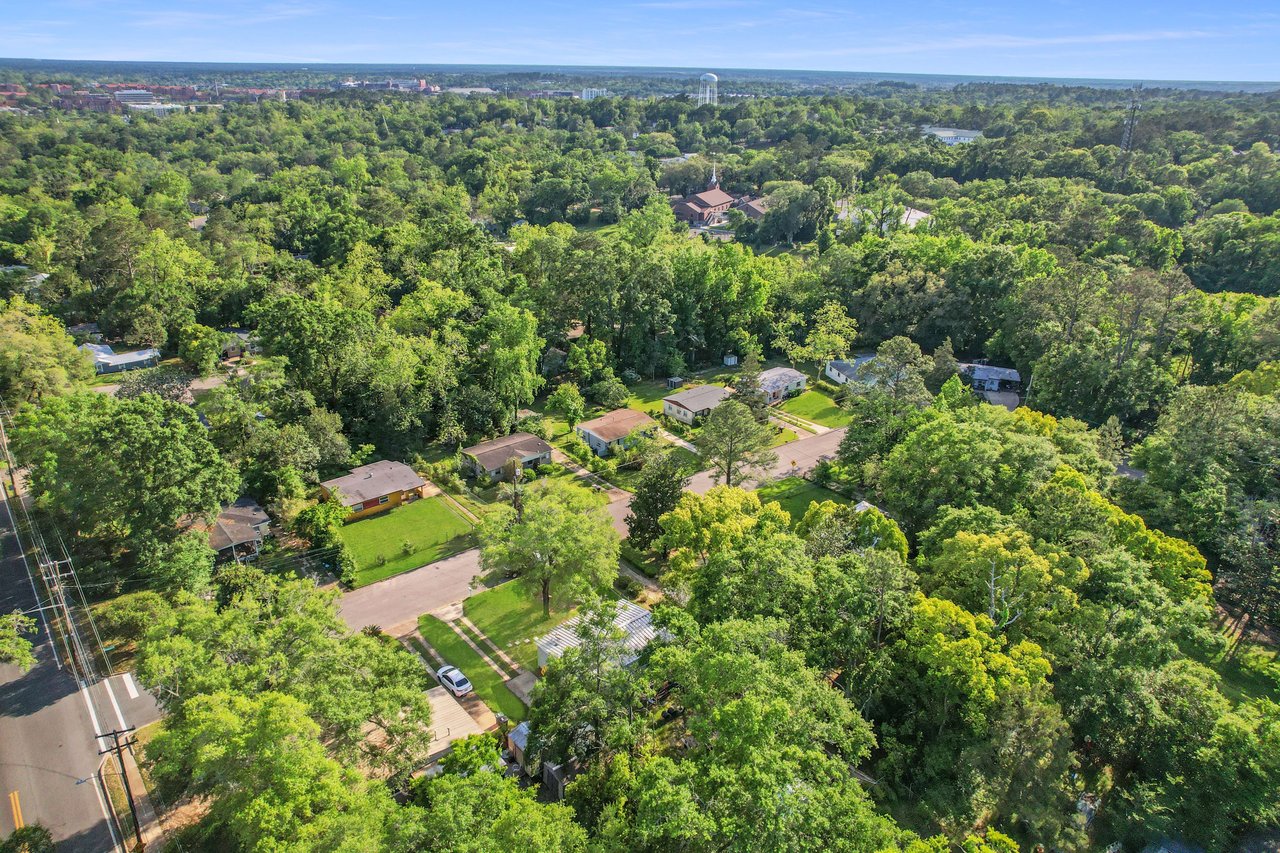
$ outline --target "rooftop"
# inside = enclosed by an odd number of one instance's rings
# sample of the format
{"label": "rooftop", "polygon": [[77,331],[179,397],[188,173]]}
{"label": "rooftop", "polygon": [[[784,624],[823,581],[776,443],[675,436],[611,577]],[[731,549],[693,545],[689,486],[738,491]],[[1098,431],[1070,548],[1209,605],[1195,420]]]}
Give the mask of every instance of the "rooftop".
{"label": "rooftop", "polygon": [[248,544],[256,541],[260,536],[256,528],[261,525],[269,523],[270,519],[264,510],[251,498],[243,497],[227,507],[218,515],[209,529],[209,546],[218,552],[235,546]]}
{"label": "rooftop", "polygon": [[321,486],[330,492],[340,492],[345,506],[356,506],[370,500],[394,493],[419,488],[427,482],[405,463],[385,460],[354,468],[349,474],[322,482]]}
{"label": "rooftop", "polygon": [[578,428],[589,432],[606,442],[612,442],[625,437],[636,428],[652,425],[656,422],[646,413],[624,407],[597,418],[579,423]]}
{"label": "rooftop", "polygon": [[94,344],[89,343],[80,345],[80,349],[90,352],[95,363],[109,365],[133,364],[152,359],[160,359],[160,350],[153,348],[143,349],[129,352],[115,353],[110,345],[102,344]]}
{"label": "rooftop", "polygon": [[961,372],[975,379],[1004,381],[1016,383],[1021,382],[1020,373],[1015,369],[988,365],[963,363],[959,365]]}
{"label": "rooftop", "polygon": [[806,378],[802,372],[788,367],[774,367],[760,372],[760,387],[767,391],[774,391],[783,389],[792,383]]}
{"label": "rooftop", "polygon": [[663,400],[693,412],[697,412],[715,407],[732,393],[729,389],[714,385],[702,385],[667,396]]}
{"label": "rooftop", "polygon": [[551,446],[544,440],[526,432],[516,432],[511,434],[474,445],[463,449],[462,453],[475,459],[478,464],[486,470],[500,469],[510,458],[528,458],[551,452]]}
{"label": "rooftop", "polygon": [[[620,665],[627,666],[634,662],[647,644],[658,636],[658,631],[653,626],[650,612],[628,601],[618,599],[613,624],[623,635],[622,644],[625,650]],[[582,641],[577,629],[583,617],[575,616],[535,641],[539,654],[539,663],[545,665],[546,661],[560,656],[569,649],[577,647]]]}

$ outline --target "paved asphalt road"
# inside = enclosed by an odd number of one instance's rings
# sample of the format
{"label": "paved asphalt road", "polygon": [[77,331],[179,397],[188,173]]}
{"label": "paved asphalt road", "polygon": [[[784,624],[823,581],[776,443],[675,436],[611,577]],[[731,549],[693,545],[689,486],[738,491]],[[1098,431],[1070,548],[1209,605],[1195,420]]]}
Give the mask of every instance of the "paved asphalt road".
{"label": "paved asphalt road", "polygon": [[[100,763],[96,733],[124,727],[125,723],[141,726],[159,717],[151,696],[118,676],[83,691],[67,669],[59,669],[46,632],[42,626],[36,641],[37,665],[25,673],[13,666],[0,665],[0,838],[13,832],[19,813],[24,824],[40,823],[50,829],[61,853],[98,853],[115,850],[114,829],[110,827],[95,774]],[[0,494],[0,612],[31,611],[37,599],[14,538],[6,498]]]}
{"label": "paved asphalt road", "polygon": [[[373,624],[394,635],[402,635],[414,629],[418,616],[464,599],[476,589],[470,582],[482,573],[478,549],[471,549],[435,563],[345,594],[340,599],[340,615],[354,631]],[[822,458],[833,457],[846,430],[842,428],[795,441],[778,449],[778,463],[757,475],[757,481],[795,474],[807,474]],[[615,528],[626,536],[625,518],[629,512],[629,493],[622,492],[620,498],[609,505]],[[709,472],[701,472],[693,477],[688,488],[695,493],[704,494],[714,485]]]}

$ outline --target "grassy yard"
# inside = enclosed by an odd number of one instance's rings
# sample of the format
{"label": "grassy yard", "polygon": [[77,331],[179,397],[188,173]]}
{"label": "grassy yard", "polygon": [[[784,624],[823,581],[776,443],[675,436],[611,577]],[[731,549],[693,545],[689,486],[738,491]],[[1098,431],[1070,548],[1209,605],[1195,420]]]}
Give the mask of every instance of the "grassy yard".
{"label": "grassy yard", "polygon": [[341,530],[342,538],[353,554],[358,568],[355,587],[363,586],[424,565],[472,547],[471,524],[441,496],[415,501],[382,514],[350,523]]}
{"label": "grassy yard", "polygon": [[812,502],[821,502],[830,500],[843,504],[850,503],[847,498],[831,490],[812,483],[799,477],[788,477],[762,486],[756,491],[762,502],[776,501],[790,514],[794,524],[802,518]]}
{"label": "grassy yard", "polygon": [[470,597],[464,601],[464,613],[486,636],[500,647],[528,672],[537,669],[537,650],[532,640],[546,633],[574,614],[575,610],[560,610],[553,607],[550,617],[544,616],[541,599],[519,582],[509,582]]}
{"label": "grassy yard", "polygon": [[784,428],[774,436],[769,446],[772,448],[776,448],[793,441],[797,440],[798,436],[795,430],[788,428]]}
{"label": "grassy yard", "polygon": [[851,421],[849,413],[837,406],[831,398],[817,390],[807,390],[801,394],[784,402],[781,407],[784,411],[824,426],[835,428],[845,426]]}
{"label": "grassy yard", "polygon": [[[1230,655],[1223,653],[1212,656],[1193,655],[1196,659],[1216,672],[1222,678],[1221,687],[1223,694],[1236,704],[1262,698],[1280,701],[1280,656],[1274,648],[1249,640],[1243,640],[1240,647]],[[1222,632],[1230,641],[1232,634],[1224,628]]]}
{"label": "grassy yard", "polygon": [[524,720],[527,714],[525,706],[506,686],[505,679],[486,664],[476,651],[469,646],[444,622],[433,616],[425,614],[419,618],[419,629],[422,635],[446,662],[461,669],[472,683],[477,695],[493,710],[515,720]]}

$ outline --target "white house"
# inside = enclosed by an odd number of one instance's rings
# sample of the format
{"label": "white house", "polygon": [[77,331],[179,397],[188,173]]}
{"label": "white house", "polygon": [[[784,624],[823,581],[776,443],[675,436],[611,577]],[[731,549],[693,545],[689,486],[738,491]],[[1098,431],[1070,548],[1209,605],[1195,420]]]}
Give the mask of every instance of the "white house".
{"label": "white house", "polygon": [[867,379],[859,375],[860,367],[874,359],[874,354],[856,355],[853,361],[841,360],[833,360],[828,362],[824,371],[825,376],[837,384],[844,385],[851,381],[867,382]]}
{"label": "white house", "polygon": [[730,396],[732,392],[728,388],[712,385],[698,386],[663,398],[663,413],[680,422],[691,425],[699,418],[704,417],[713,409]]}
{"label": "white house", "polygon": [[775,367],[764,371],[760,375],[760,386],[766,397],[767,402],[772,405],[780,402],[803,391],[807,384],[807,377],[799,371],[791,368],[783,367]]}
{"label": "white house", "polygon": [[627,408],[616,410],[598,418],[580,423],[575,427],[575,431],[598,456],[607,456],[615,450],[624,446],[627,438],[635,429],[656,428],[656,422],[646,413]]}

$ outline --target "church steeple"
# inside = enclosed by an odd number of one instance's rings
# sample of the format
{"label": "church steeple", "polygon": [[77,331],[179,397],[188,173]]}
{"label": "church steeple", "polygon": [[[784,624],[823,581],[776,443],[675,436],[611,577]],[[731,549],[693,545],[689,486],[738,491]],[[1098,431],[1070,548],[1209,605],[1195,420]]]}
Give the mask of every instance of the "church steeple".
{"label": "church steeple", "polygon": [[715,161],[713,159],[713,169],[711,178],[708,186],[708,190],[717,188],[718,186],[717,169]]}

